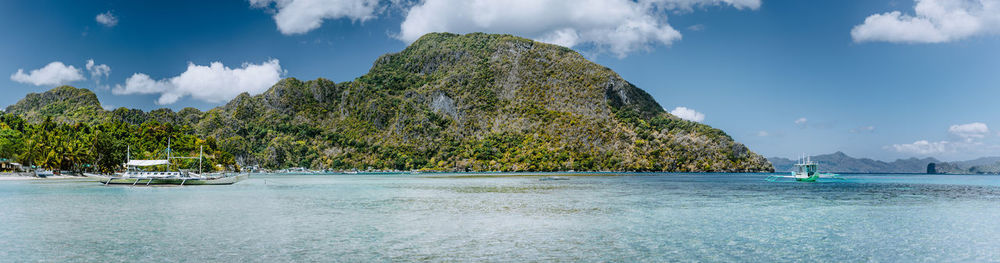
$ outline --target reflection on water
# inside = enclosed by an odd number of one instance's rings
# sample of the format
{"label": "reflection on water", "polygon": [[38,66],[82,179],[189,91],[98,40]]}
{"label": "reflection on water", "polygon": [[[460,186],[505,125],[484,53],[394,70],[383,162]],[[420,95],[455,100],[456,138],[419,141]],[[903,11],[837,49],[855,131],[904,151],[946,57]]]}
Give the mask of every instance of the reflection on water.
{"label": "reflection on water", "polygon": [[808,261],[993,261],[1000,253],[1000,176],[849,175],[847,181],[816,183],[766,183],[763,175],[723,174],[693,175],[671,174],[651,176],[585,176],[563,181],[540,181],[535,177],[365,176],[256,176],[233,186],[152,187],[106,187],[89,181],[0,181],[0,261],[438,261]]}

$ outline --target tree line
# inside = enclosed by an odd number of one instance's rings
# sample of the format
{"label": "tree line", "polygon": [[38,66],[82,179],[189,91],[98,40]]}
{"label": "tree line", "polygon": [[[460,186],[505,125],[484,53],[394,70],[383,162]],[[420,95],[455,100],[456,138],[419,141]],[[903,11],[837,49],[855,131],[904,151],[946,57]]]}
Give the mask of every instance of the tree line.
{"label": "tree line", "polygon": [[[14,114],[4,114],[0,119],[0,157],[20,163],[23,167],[80,172],[110,173],[124,170],[124,164],[129,154],[132,159],[165,159],[169,142],[172,156],[197,156],[203,148],[204,156],[201,166],[205,171],[240,170],[232,155],[221,150],[213,137],[198,137],[190,126],[178,126],[173,124],[150,121],[137,125],[119,121],[110,121],[94,124],[77,123],[73,124],[53,122],[50,117],[39,123],[31,123]],[[173,159],[171,164],[182,169],[197,170],[199,165],[198,159]]]}

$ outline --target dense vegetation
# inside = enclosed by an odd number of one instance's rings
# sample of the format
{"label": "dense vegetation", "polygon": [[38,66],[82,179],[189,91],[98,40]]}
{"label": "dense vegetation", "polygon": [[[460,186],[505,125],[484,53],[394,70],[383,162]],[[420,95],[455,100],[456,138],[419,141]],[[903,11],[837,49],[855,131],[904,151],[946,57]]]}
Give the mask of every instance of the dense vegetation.
{"label": "dense vegetation", "polygon": [[[238,170],[232,155],[218,150],[217,144],[213,138],[202,139],[194,135],[191,129],[186,126],[179,127],[172,124],[163,124],[153,121],[137,125],[120,122],[108,122],[92,125],[81,123],[70,124],[64,123],[57,123],[48,118],[39,123],[34,124],[12,114],[4,114],[0,120],[0,156],[17,161],[28,167],[35,167],[53,170],[81,171],[108,173],[121,170],[130,149],[132,159],[164,159],[169,139],[171,146],[172,154],[176,156],[197,156],[202,147],[207,155],[202,165],[205,171],[220,170]],[[198,159],[187,160],[173,160],[173,164],[183,169],[198,170]]]}
{"label": "dense vegetation", "polygon": [[74,93],[85,90],[63,87],[41,94],[32,94],[6,110],[35,122],[44,117],[55,117],[57,122],[90,124],[110,122],[144,127],[148,123],[173,127],[185,135],[214,139],[220,153],[230,153],[239,165],[269,168],[307,167],[317,169],[410,169],[499,171],[608,170],[654,171],[771,171],[770,163],[716,128],[671,116],[647,94],[608,69],[591,62],[570,49],[507,35],[463,34],[427,34],[402,51],[378,58],[369,73],[349,82],[337,83],[324,79],[305,81],[286,78],[261,95],[242,94],[223,106],[204,112],[189,107],[176,113],[166,108],[149,112],[121,108],[105,112],[91,95]]}

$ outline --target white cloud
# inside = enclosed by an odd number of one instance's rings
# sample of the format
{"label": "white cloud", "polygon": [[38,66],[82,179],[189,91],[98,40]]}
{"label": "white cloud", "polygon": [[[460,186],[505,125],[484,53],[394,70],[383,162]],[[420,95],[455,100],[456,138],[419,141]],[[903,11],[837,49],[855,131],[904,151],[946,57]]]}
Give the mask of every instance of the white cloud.
{"label": "white cloud", "polygon": [[109,75],[112,69],[108,65],[104,64],[96,64],[93,59],[88,59],[85,67],[90,74],[90,76],[95,82],[99,84],[102,77],[106,79]]}
{"label": "white cloud", "polygon": [[875,128],[875,126],[862,126],[851,130],[852,133],[860,133],[865,132],[869,133],[874,132]]}
{"label": "white cloud", "polygon": [[692,109],[684,107],[677,107],[671,111],[670,110],[670,114],[674,115],[682,119],[697,122],[701,122],[705,119],[705,115]]}
{"label": "white cloud", "polygon": [[688,12],[693,11],[694,8],[699,7],[706,7],[720,5],[727,5],[732,6],[740,10],[745,9],[743,8],[757,10],[761,5],[761,0],[647,0],[639,2],[646,2],[660,5],[660,8],[669,9]]}
{"label": "white cloud", "polygon": [[81,72],[81,70],[70,65],[68,66],[59,61],[55,61],[48,64],[43,68],[32,70],[29,73],[25,74],[23,69],[18,69],[18,71],[11,75],[10,79],[16,82],[32,84],[38,86],[55,86],[85,79]]}
{"label": "white cloud", "polygon": [[766,137],[770,135],[767,131],[766,131],[760,130],[762,131],[758,131],[757,136],[760,137]]}
{"label": "white cloud", "polygon": [[706,27],[702,24],[697,24],[687,27],[688,30],[693,31],[703,31]]}
{"label": "white cloud", "polygon": [[909,144],[895,144],[893,145],[884,147],[902,153],[924,155],[950,153],[959,153],[968,154],[972,153],[981,154],[989,154],[1000,149],[1000,145],[986,143],[982,139],[987,137],[991,132],[986,124],[979,122],[972,123],[951,125],[948,130],[955,140],[945,140],[934,142],[926,140],[919,140]]}
{"label": "white cloud", "polygon": [[379,0],[250,0],[251,6],[258,8],[269,8],[273,3],[276,10],[273,18],[280,32],[286,35],[303,34],[320,27],[325,19],[335,19],[348,18],[354,21],[364,21],[374,18],[379,5]]}
{"label": "white cloud", "polygon": [[170,80],[157,81],[151,78],[149,75],[141,73],[136,73],[126,79],[125,85],[116,85],[112,92],[117,95],[138,94],[150,94],[163,93],[172,89]]}
{"label": "white cloud", "polygon": [[1000,33],[1000,0],[917,0],[914,9],[915,15],[904,14],[899,11],[895,11],[872,15],[866,18],[863,23],[854,27],[851,31],[851,36],[855,42],[880,42],[915,43],[938,43],[954,41],[974,36]]}
{"label": "white cloud", "polygon": [[681,34],[667,23],[667,10],[685,10],[697,6],[726,5],[738,8],[756,9],[761,5],[759,0],[740,1],[732,0],[583,0],[578,1],[564,0],[515,0],[503,1],[481,0],[426,0],[409,9],[396,37],[410,43],[427,33],[440,32],[468,33],[472,32],[507,33],[530,38],[544,42],[571,47],[582,45],[592,46],[599,52],[607,51],[619,57],[623,57],[632,52],[649,49],[653,45],[668,45],[681,38]]}
{"label": "white cloud", "polygon": [[955,125],[950,126],[948,132],[951,134],[967,140],[982,138],[986,137],[990,132],[988,127],[986,124],[979,122],[972,123]]}
{"label": "white cloud", "polygon": [[117,85],[111,92],[115,94],[161,94],[156,103],[161,105],[174,103],[182,97],[189,96],[206,102],[217,103],[229,100],[244,92],[252,94],[259,94],[265,91],[281,79],[283,72],[278,59],[272,59],[258,64],[245,63],[239,68],[233,69],[225,66],[220,62],[213,62],[206,66],[197,65],[189,63],[186,71],[175,77],[159,80],[155,80],[143,73],[136,73],[127,79],[124,85]]}
{"label": "white cloud", "polygon": [[667,23],[667,12],[690,12],[700,7],[729,6],[742,10],[746,9],[757,10],[761,5],[761,0],[521,0],[391,0],[387,1],[371,0],[249,0],[252,7],[267,9],[274,12],[273,18],[280,32],[286,35],[303,34],[319,28],[326,19],[348,19],[362,22],[372,19],[385,10],[384,4],[392,5],[406,14],[396,38],[411,43],[424,34],[435,32],[469,33],[473,32],[508,33],[541,41],[570,47],[585,45],[599,52],[609,52],[621,57],[635,51],[648,49],[657,44],[668,45],[681,38],[681,34]]}
{"label": "white cloud", "polygon": [[107,27],[113,27],[118,24],[118,19],[111,11],[107,11],[107,12],[99,14],[96,16],[95,20],[99,23]]}
{"label": "white cloud", "polygon": [[953,147],[950,142],[946,141],[930,142],[926,140],[920,140],[909,144],[893,144],[890,148],[898,152],[903,153],[923,155],[936,154],[951,152]]}
{"label": "white cloud", "polygon": [[794,124],[799,125],[803,125],[807,123],[808,121],[808,119],[804,117],[803,117],[796,119],[794,122]]}

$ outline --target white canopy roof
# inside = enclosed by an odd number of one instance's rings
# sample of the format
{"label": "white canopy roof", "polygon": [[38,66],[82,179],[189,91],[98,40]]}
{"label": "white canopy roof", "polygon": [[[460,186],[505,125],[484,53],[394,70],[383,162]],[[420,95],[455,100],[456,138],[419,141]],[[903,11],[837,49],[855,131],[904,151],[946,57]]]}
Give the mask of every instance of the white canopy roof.
{"label": "white canopy roof", "polygon": [[150,166],[161,165],[165,165],[169,163],[168,160],[129,160],[127,164],[129,166]]}

